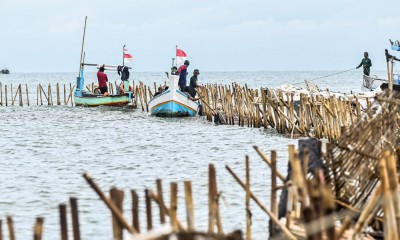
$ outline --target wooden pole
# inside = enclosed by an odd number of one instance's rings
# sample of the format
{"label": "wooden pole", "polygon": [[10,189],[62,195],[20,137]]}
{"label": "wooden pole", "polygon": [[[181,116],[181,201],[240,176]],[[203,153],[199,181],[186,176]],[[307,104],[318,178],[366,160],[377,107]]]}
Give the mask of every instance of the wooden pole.
{"label": "wooden pole", "polygon": [[170,188],[171,188],[171,192],[170,209],[170,218],[173,231],[176,232],[179,230],[177,219],[177,183],[171,183]]}
{"label": "wooden pole", "polygon": [[216,175],[214,166],[211,164],[209,164],[209,184],[208,188],[209,190],[208,194],[209,206],[209,215],[208,228],[208,232],[209,234],[213,234],[215,232],[214,229],[216,218],[215,198],[215,191],[214,187],[215,185],[214,183],[215,179],[215,175]]}
{"label": "wooden pole", "polygon": [[43,226],[44,218],[40,217],[38,217],[37,219],[36,217],[36,222],[34,228],[34,234],[33,239],[36,240],[42,240]]}
{"label": "wooden pole", "polygon": [[3,230],[2,225],[2,221],[0,218],[0,240],[3,240]]}
{"label": "wooden pole", "polygon": [[12,106],[14,106],[14,102],[13,93],[13,86],[11,82],[10,88],[11,94]]}
{"label": "wooden pole", "polygon": [[66,98],[67,100],[66,93],[66,84],[63,84],[64,96],[64,105],[67,105],[67,101]]}
{"label": "wooden pole", "polygon": [[246,155],[245,159],[246,163],[246,195],[245,199],[246,211],[246,240],[251,240],[251,220],[250,201],[250,168],[249,157]]}
{"label": "wooden pole", "polygon": [[[119,210],[122,214],[123,212],[123,206],[124,192],[121,190],[114,187],[110,189],[110,196],[111,200]],[[123,226],[118,219],[115,214],[112,214],[112,221],[113,235],[113,239],[116,240],[122,240],[123,236]]]}
{"label": "wooden pole", "polygon": [[7,222],[9,234],[9,239],[11,240],[15,240],[15,237],[14,226],[12,218],[9,216],[7,216]]}
{"label": "wooden pole", "polygon": [[67,214],[66,205],[64,204],[60,204],[59,207],[60,218],[61,236],[61,240],[68,240],[68,235],[67,218]]}
{"label": "wooden pole", "polygon": [[157,179],[156,181],[157,189],[157,194],[161,204],[160,205],[160,223],[163,224],[165,223],[165,214],[166,216],[165,210],[162,206],[164,205],[164,201],[162,185],[162,181],[161,179]]}
{"label": "wooden pole", "polygon": [[5,105],[8,106],[7,93],[7,85],[5,85]]}
{"label": "wooden pole", "polygon": [[147,225],[147,229],[148,231],[152,230],[153,226],[152,225],[152,209],[151,202],[150,191],[151,190],[145,189],[145,193],[146,209]]}
{"label": "wooden pole", "polygon": [[194,224],[194,210],[192,194],[192,188],[191,181],[186,181],[184,182],[185,192],[186,210],[187,218],[188,230],[189,232],[194,231],[195,231]]}
{"label": "wooden pole", "polygon": [[137,233],[140,233],[140,229],[139,214],[139,199],[138,195],[135,190],[131,190],[132,202],[132,224]]}
{"label": "wooden pole", "polygon": [[[271,151],[271,198],[270,203],[271,201],[271,212],[276,216],[278,216],[277,194],[277,172],[276,155],[276,151]],[[270,236],[273,236],[275,233],[275,226],[273,221],[271,219],[269,222],[269,226]]]}
{"label": "wooden pole", "polygon": [[60,95],[59,83],[56,84],[56,89],[57,93],[56,91],[57,95],[57,105],[60,105],[61,104]]}
{"label": "wooden pole", "polygon": [[28,84],[26,84],[26,95],[27,101],[27,105],[30,106],[29,98],[28,91]]}
{"label": "wooden pole", "polygon": [[128,231],[132,234],[137,233],[134,228],[131,227],[124,218],[121,212],[115,204],[107,198],[97,185],[89,175],[88,173],[84,173],[83,176],[88,183],[92,188],[98,195],[112,212],[115,216]]}
{"label": "wooden pole", "polygon": [[77,201],[77,198],[71,197],[70,200],[71,216],[72,220],[73,236],[74,240],[80,240],[80,233],[79,214]]}
{"label": "wooden pole", "polygon": [[[260,150],[257,146],[253,146],[253,147],[260,156],[264,161],[265,162],[266,162],[269,167],[272,168],[271,162],[265,154],[265,153]],[[276,171],[277,177],[283,182],[285,182],[285,178],[277,169]]]}

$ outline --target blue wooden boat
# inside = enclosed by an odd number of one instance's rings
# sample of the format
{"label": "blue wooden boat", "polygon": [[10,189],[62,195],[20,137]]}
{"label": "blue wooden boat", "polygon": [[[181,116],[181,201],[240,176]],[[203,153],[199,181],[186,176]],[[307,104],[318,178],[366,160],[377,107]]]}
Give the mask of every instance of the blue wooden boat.
{"label": "blue wooden boat", "polygon": [[169,88],[165,91],[151,99],[149,103],[149,108],[152,115],[160,117],[179,117],[196,116],[199,108],[199,103],[190,99],[188,94],[179,90],[178,84],[179,76],[177,75],[170,75],[169,80]]}

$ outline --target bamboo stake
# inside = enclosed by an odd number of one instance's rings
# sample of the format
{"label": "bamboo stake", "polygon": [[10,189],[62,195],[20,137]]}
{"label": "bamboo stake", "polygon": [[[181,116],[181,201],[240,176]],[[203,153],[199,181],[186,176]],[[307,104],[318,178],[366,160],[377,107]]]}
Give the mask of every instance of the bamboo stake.
{"label": "bamboo stake", "polygon": [[[157,179],[156,182],[157,188],[157,192],[160,202],[160,206],[163,206],[164,204],[164,200],[162,186],[162,181],[161,179]],[[160,207],[160,223],[163,224],[166,222],[165,219],[165,214],[166,216],[165,209],[162,207]]]}
{"label": "bamboo stake", "polygon": [[72,221],[73,236],[74,240],[80,240],[80,232],[79,217],[79,213],[78,209],[77,198],[71,197],[70,200],[71,215]]}
{"label": "bamboo stake", "polygon": [[57,105],[60,105],[61,104],[60,95],[59,83],[57,83],[56,86],[57,100]]}
{"label": "bamboo stake", "polygon": [[130,226],[124,218],[122,214],[115,204],[107,198],[96,184],[88,173],[84,173],[83,176],[88,183],[92,188],[98,195],[112,212],[118,219],[125,228],[132,234],[137,233],[135,229]]}
{"label": "bamboo stake", "polygon": [[63,84],[64,96],[64,105],[67,105],[66,89],[66,84]]}
{"label": "bamboo stake", "polygon": [[[158,197],[154,192],[150,193],[152,194],[152,199],[161,207],[163,207],[165,212],[170,218],[171,220],[171,214],[170,209],[167,208],[166,205],[161,205]],[[183,231],[185,230],[178,218],[176,220],[177,222],[179,231]]]}
{"label": "bamboo stake", "polygon": [[[270,217],[272,221],[274,221],[277,226],[280,227],[280,228],[286,236],[287,237],[294,240],[297,239],[290,231],[290,230],[280,223],[278,218],[263,204],[261,202],[250,190],[250,196],[265,213]],[[235,174],[231,168],[227,165],[226,168],[228,171],[234,178],[239,184],[243,189],[245,189],[245,185],[241,179]]]}
{"label": "bamboo stake", "polygon": [[7,85],[5,85],[5,105],[8,106],[7,93]]}
{"label": "bamboo stake", "polygon": [[0,218],[0,240],[3,240],[3,232],[2,221]]}
{"label": "bamboo stake", "polygon": [[189,232],[194,231],[195,231],[194,224],[194,211],[192,193],[192,186],[190,181],[185,181],[184,184],[185,192],[186,210],[187,219],[188,229]]}
{"label": "bamboo stake", "polygon": [[212,182],[215,181],[215,169],[213,165],[211,164],[209,164],[209,185],[208,187],[209,191],[208,195],[209,205],[209,215],[208,228],[208,232],[209,234],[213,234],[215,232],[214,229],[215,221],[216,219],[215,214],[216,216],[215,200],[214,202],[215,195],[215,191],[214,186],[216,185]]}
{"label": "bamboo stake", "polygon": [[[0,81],[0,105],[3,106],[3,95],[2,88],[3,90],[2,85],[2,84]],[[0,239],[1,240],[1,237]]]}
{"label": "bamboo stake", "polygon": [[15,237],[14,226],[12,218],[9,216],[7,216],[7,222],[9,234],[9,239],[11,240],[15,240]]}
{"label": "bamboo stake", "polygon": [[36,240],[42,240],[43,226],[44,219],[42,217],[38,217],[37,219],[36,217],[36,222],[34,228],[34,234],[33,239]]}
{"label": "bamboo stake", "polygon": [[245,201],[246,209],[246,240],[251,240],[251,220],[250,201],[250,169],[249,158],[246,154],[246,195]]}
{"label": "bamboo stake", "polygon": [[12,85],[13,87],[12,82],[10,86],[11,98],[12,102],[12,106],[14,106],[14,102],[13,93],[13,89]]}
{"label": "bamboo stake", "polygon": [[[27,101],[27,105],[30,106],[29,98],[28,91],[28,84],[26,84],[26,95]],[[0,100],[1,102],[1,98]]]}
{"label": "bamboo stake", "polygon": [[171,225],[174,232],[176,232],[179,230],[177,218],[177,183],[171,183],[170,186],[171,191],[170,208],[170,215]]}
{"label": "bamboo stake", "polygon": [[[278,216],[277,194],[277,172],[276,155],[276,151],[271,151],[271,166],[270,164],[271,172],[271,198],[270,203],[271,201],[271,212],[276,216]],[[269,222],[270,236],[273,236],[275,233],[275,225],[273,221],[271,219]]]}
{"label": "bamboo stake", "polygon": [[[123,206],[124,192],[121,190],[114,187],[110,189],[110,196],[111,200],[119,210],[122,214],[123,212]],[[112,221],[113,235],[113,239],[116,240],[122,240],[123,236],[123,226],[118,219],[115,214],[112,214]]]}
{"label": "bamboo stake", "polygon": [[150,194],[150,190],[146,189],[145,188],[145,193],[146,211],[147,225],[147,229],[148,231],[152,230],[153,227],[152,222],[152,210]]}
{"label": "bamboo stake", "polygon": [[67,218],[67,214],[66,205],[64,204],[60,204],[59,207],[60,218],[61,236],[61,240],[68,240],[68,235]]}
{"label": "bamboo stake", "polygon": [[134,228],[137,233],[140,233],[140,229],[139,214],[139,200],[138,195],[135,190],[131,190],[132,202],[132,224]]}

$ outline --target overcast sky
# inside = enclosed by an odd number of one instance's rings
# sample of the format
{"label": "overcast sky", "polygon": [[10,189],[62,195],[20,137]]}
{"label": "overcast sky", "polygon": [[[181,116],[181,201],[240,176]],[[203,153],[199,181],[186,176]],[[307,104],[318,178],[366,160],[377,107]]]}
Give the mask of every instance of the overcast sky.
{"label": "overcast sky", "polygon": [[384,49],[390,47],[388,39],[400,39],[400,13],[398,0],[367,0],[363,1],[333,0],[288,0],[284,1],[254,0],[118,0],[112,1],[94,0],[0,0],[0,67],[7,66],[12,72],[71,72],[78,71],[82,37],[85,16],[88,16],[85,50],[86,54],[86,62],[95,63],[122,64],[122,47],[124,43],[135,58],[132,66],[135,71],[165,71],[169,69],[176,45],[180,46],[189,56],[191,67],[207,71],[308,70],[345,70],[357,66],[361,60],[364,51],[368,51],[373,64],[373,69],[385,69]]}

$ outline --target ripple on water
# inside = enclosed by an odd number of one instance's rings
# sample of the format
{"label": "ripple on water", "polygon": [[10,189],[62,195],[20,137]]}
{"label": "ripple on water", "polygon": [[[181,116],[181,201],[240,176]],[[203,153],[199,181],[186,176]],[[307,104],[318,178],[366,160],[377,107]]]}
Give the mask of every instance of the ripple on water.
{"label": "ripple on water", "polygon": [[[273,149],[278,151],[279,170],[284,171],[287,163],[287,144],[297,141],[281,137],[271,130],[250,129],[246,127],[230,126],[215,126],[201,118],[166,119],[153,117],[138,110],[121,110],[104,107],[100,108],[40,107],[0,109],[0,145],[2,146],[0,162],[3,166],[0,171],[0,218],[4,219],[5,214],[12,214],[18,228],[18,238],[25,239],[31,237],[31,227],[37,215],[45,216],[45,239],[53,239],[59,237],[58,220],[58,204],[67,203],[70,196],[78,197],[83,239],[94,235],[104,240],[111,236],[110,212],[81,176],[87,170],[106,193],[112,185],[125,190],[125,210],[130,211],[130,189],[136,189],[141,197],[141,209],[144,210],[143,195],[145,188],[154,189],[157,177],[163,179],[164,191],[167,195],[170,182],[179,182],[179,217],[185,220],[184,209],[183,181],[192,180],[197,227],[203,230],[207,228],[208,163],[214,163],[217,173],[218,187],[223,193],[224,200],[221,206],[224,226],[228,232],[245,226],[244,192],[224,168],[227,163],[240,177],[244,178],[244,155],[249,155],[251,161],[252,181],[253,191],[268,204],[269,178],[269,169],[257,155],[252,146],[257,145],[266,153]],[[252,206],[254,239],[267,239],[267,217],[256,206]]]}

